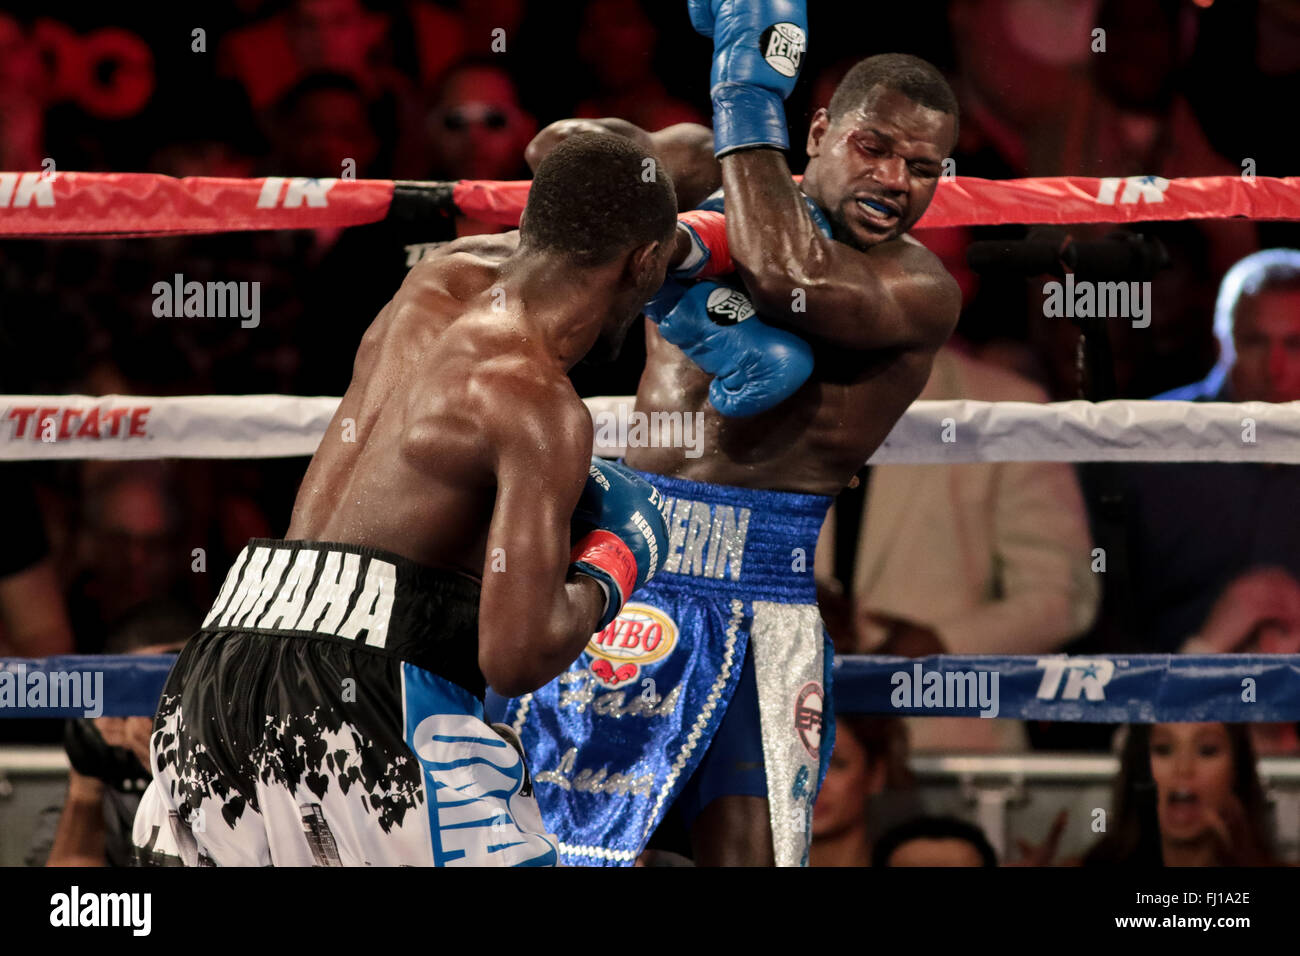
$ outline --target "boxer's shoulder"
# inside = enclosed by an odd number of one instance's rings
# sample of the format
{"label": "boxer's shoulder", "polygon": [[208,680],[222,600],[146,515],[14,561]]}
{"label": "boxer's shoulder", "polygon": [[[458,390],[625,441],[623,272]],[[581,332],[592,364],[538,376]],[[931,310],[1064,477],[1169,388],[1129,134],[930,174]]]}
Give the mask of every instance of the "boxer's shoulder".
{"label": "boxer's shoulder", "polygon": [[519,231],[515,229],[506,232],[464,236],[438,245],[425,255],[420,264],[443,261],[444,267],[448,258],[457,256],[476,258],[491,263],[498,263],[514,253],[519,243]]}
{"label": "boxer's shoulder", "polygon": [[541,368],[529,355],[511,352],[477,364],[464,390],[465,398],[480,410],[486,433],[502,444],[515,445],[521,442],[536,447],[555,444],[558,454],[570,454],[578,450],[585,462],[595,437],[591,414],[559,367],[552,371]]}
{"label": "boxer's shoulder", "polygon": [[430,289],[443,289],[453,296],[463,299],[480,292],[495,282],[499,268],[518,248],[518,230],[505,233],[463,237],[440,245],[428,251],[408,272],[398,295],[416,293]]}
{"label": "boxer's shoulder", "polygon": [[872,247],[864,253],[872,257],[896,257],[905,274],[914,280],[915,285],[931,297],[943,313],[960,308],[961,296],[959,287],[938,256],[917,239],[907,233]]}

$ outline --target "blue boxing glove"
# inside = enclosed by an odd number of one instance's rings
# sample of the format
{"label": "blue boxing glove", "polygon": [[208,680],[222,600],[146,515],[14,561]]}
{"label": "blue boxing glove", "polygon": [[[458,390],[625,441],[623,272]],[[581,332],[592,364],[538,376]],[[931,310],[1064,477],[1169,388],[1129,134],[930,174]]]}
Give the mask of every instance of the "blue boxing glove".
{"label": "blue boxing glove", "polygon": [[606,607],[595,630],[602,630],[614,620],[633,592],[653,578],[667,554],[668,533],[665,520],[666,500],[653,486],[626,466],[592,457],[588,478],[572,518],[572,527],[576,540],[571,553],[571,569],[594,578],[602,584],[606,593]]}
{"label": "blue boxing glove", "polygon": [[702,370],[714,376],[709,391],[710,403],[724,416],[738,418],[749,417],[771,409],[797,391],[811,375],[814,364],[811,347],[801,337],[761,322],[744,290],[710,280],[701,281],[687,290],[671,279],[646,308],[646,315],[657,323],[660,335],[683,351]]}
{"label": "blue boxing glove", "polygon": [[788,150],[789,144],[783,102],[794,89],[808,38],[806,0],[689,0],[689,14],[697,31],[714,39],[714,56],[711,74],[711,94],[714,110],[715,154],[719,157],[739,149],[766,146]]}

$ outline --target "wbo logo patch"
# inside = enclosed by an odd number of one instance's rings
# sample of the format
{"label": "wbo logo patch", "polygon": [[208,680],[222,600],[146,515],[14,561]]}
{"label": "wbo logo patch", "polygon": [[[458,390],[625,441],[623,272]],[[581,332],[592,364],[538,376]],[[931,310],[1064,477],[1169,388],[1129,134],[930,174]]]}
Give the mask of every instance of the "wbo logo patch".
{"label": "wbo logo patch", "polygon": [[625,605],[619,615],[604,629],[593,636],[586,649],[591,658],[590,671],[601,686],[611,689],[621,687],[638,679],[642,667],[666,657],[673,649],[677,641],[678,630],[673,620],[661,610],[648,605],[633,602]]}
{"label": "wbo logo patch", "polygon": [[802,743],[811,757],[818,758],[823,725],[824,695],[822,685],[817,682],[809,682],[798,692],[795,708],[795,727]]}

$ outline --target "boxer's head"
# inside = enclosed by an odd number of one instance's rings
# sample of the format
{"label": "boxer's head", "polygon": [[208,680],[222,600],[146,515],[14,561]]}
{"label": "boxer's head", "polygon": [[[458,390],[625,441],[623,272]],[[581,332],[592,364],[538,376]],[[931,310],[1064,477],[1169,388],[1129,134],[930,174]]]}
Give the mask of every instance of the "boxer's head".
{"label": "boxer's head", "polygon": [[557,257],[569,268],[575,296],[591,290],[605,314],[601,334],[589,357],[613,357],[645,302],[663,283],[676,229],[676,196],[669,174],[655,159],[628,140],[611,134],[584,133],[569,137],[559,144],[537,168],[520,226],[520,255],[541,254]]}
{"label": "boxer's head", "polygon": [[931,201],[946,160],[957,141],[958,101],[942,75],[931,64],[910,55],[888,54],[869,58],[852,67],[838,86],[827,108],[816,111],[807,140],[808,164],[802,188],[827,212],[836,238],[862,250],[905,233],[918,221]]}

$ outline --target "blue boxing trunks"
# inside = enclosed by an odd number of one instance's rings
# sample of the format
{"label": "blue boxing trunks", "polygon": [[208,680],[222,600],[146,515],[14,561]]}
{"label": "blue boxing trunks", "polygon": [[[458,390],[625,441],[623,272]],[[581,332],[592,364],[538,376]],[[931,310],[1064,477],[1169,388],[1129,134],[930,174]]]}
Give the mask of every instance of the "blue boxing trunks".
{"label": "blue boxing trunks", "polygon": [[[542,689],[508,702],[505,718],[524,743],[545,825],[559,836],[562,862],[571,865],[632,865],[670,806],[678,802],[689,819],[714,797],[730,792],[767,796],[777,865],[807,865],[812,807],[828,765],[833,739],[830,676],[833,652],[817,610],[812,560],[830,497],[738,488],[640,473],[669,500],[669,554],[653,580],[635,593],[616,620],[596,635],[570,669]],[[757,789],[752,781],[761,765]]]}
{"label": "blue boxing trunks", "polygon": [[151,739],[152,782],[142,798],[132,833],[138,863],[171,865],[555,865],[558,856],[555,838],[546,833],[518,747],[483,721],[484,681],[477,664],[479,584],[468,576],[428,568],[378,549],[318,542],[254,540],[240,553],[201,629],[182,650],[165,684]]}

